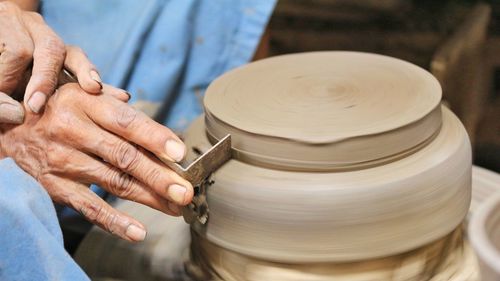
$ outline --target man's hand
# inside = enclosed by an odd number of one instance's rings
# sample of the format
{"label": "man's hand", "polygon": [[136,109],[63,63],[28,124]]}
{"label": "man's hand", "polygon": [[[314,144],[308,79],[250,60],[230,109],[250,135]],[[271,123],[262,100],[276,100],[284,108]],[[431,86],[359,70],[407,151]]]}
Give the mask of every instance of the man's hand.
{"label": "man's hand", "polygon": [[104,85],[103,95],[89,95],[74,83],[62,86],[49,100],[42,115],[27,113],[25,122],[18,126],[3,124],[0,136],[0,146],[3,156],[12,157],[17,164],[41,183],[54,201],[70,206],[81,213],[90,221],[110,232],[128,240],[137,241],[144,239],[146,233],[143,225],[132,218],[114,209],[90,190],[87,185],[94,183],[99,185],[111,193],[123,198],[139,202],[171,215],[180,215],[180,207],[189,203],[193,196],[193,188],[191,184],[169,169],[156,158],[153,154],[167,161],[179,161],[184,157],[185,147],[176,135],[169,130],[116,98],[123,91]]}
{"label": "man's hand", "polygon": [[101,80],[95,68],[80,49],[75,47],[66,47],[62,41],[44,21],[38,13],[21,10],[17,5],[7,1],[0,1],[0,123],[11,123],[18,124],[22,123],[24,116],[24,109],[20,104],[10,97],[22,81],[23,75],[31,63],[33,63],[33,70],[26,89],[24,99],[27,109],[33,113],[39,113],[56,88],[58,75],[63,65],[77,76],[80,86],[89,93],[100,93],[102,86]]}

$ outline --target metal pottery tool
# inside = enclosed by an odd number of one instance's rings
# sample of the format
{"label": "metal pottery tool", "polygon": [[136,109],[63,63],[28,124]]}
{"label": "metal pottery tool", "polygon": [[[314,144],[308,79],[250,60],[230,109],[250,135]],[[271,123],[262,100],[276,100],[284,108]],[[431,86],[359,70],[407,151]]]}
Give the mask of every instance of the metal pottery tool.
{"label": "metal pottery tool", "polygon": [[231,135],[228,134],[213,146],[185,168],[177,163],[166,161],[163,162],[171,169],[182,177],[189,181],[193,185],[195,192],[192,202],[183,208],[183,216],[185,221],[190,224],[198,222],[202,225],[206,224],[208,220],[208,215],[209,211],[206,199],[206,187],[211,184],[209,180],[210,175],[232,157],[231,144]]}

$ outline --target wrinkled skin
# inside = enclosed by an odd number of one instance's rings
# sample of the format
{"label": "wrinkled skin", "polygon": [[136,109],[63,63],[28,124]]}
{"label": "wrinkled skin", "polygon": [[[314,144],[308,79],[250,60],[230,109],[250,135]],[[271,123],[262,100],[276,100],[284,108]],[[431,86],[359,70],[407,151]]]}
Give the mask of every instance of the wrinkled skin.
{"label": "wrinkled skin", "polygon": [[[21,10],[17,5],[8,1],[0,1],[0,123],[22,124],[25,112],[24,107],[18,102],[10,97],[17,88],[27,89],[24,93],[24,102],[26,106],[26,110],[32,113],[39,113],[57,86],[57,77],[63,66],[73,73],[77,78],[81,87],[89,93],[97,94],[101,91],[102,83],[97,71],[87,58],[83,51],[77,47],[67,46],[44,21],[40,14],[33,12]],[[23,76],[32,63],[32,74],[26,87],[19,84],[23,82]]]}
{"label": "wrinkled skin", "polygon": [[0,138],[1,156],[13,158],[20,167],[41,183],[54,201],[71,207],[78,211],[90,221],[110,232],[130,241],[141,241],[145,235],[144,226],[132,218],[114,209],[91,191],[88,186],[93,183],[122,198],[139,202],[171,215],[180,215],[180,207],[187,204],[192,200],[193,190],[191,184],[169,169],[156,158],[153,154],[165,161],[176,161],[181,159],[186,151],[181,141],[168,129],[116,98],[123,91],[105,85],[101,95],[89,95],[73,82],[59,88],[49,100],[43,113],[39,115],[27,112],[25,122],[21,125],[2,124]]}

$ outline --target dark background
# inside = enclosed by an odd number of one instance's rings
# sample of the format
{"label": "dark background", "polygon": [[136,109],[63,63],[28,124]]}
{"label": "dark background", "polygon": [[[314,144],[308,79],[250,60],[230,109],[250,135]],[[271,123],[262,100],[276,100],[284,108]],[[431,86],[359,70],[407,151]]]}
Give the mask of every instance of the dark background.
{"label": "dark background", "polygon": [[349,50],[371,52],[394,56],[414,63],[430,71],[440,80],[443,88],[443,100],[460,118],[468,131],[473,147],[475,164],[500,172],[500,1],[451,0],[447,1],[373,0],[280,0],[268,28],[269,55],[320,50]]}

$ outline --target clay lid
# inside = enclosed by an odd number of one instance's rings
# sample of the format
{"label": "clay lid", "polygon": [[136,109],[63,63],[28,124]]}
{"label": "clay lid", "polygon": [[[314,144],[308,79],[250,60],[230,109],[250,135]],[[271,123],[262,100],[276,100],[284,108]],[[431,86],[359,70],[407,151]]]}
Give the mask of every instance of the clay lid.
{"label": "clay lid", "polygon": [[437,133],[441,125],[441,114],[440,109],[441,89],[437,80],[428,72],[410,63],[381,55],[353,52],[315,52],[274,57],[249,64],[227,73],[213,82],[208,89],[205,97],[206,125],[208,136],[214,140],[222,138],[228,133],[232,134],[233,147],[239,160],[287,170],[333,170],[372,166],[399,158],[420,148]]}

